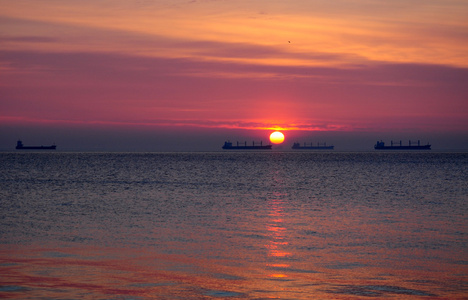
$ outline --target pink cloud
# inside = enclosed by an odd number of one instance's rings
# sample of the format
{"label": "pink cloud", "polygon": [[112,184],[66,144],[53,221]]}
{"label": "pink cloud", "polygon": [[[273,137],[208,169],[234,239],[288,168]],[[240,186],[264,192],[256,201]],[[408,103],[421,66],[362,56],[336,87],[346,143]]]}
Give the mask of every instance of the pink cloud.
{"label": "pink cloud", "polygon": [[[468,69],[435,65],[370,63],[352,68],[267,66],[228,62],[206,62],[188,59],[169,59],[96,53],[49,53],[26,51],[1,51],[0,56],[3,65],[7,65],[10,70],[0,76],[2,101],[0,105],[2,117],[19,117],[82,122],[104,122],[183,125],[188,123],[195,126],[261,128],[274,126],[299,128],[340,130],[375,128],[384,123],[386,127],[438,127],[458,129],[465,124],[467,108],[466,97],[468,90],[462,79],[468,77]],[[215,75],[226,71],[240,75],[234,79]],[[252,72],[262,74],[276,74],[271,76],[252,78]]]}

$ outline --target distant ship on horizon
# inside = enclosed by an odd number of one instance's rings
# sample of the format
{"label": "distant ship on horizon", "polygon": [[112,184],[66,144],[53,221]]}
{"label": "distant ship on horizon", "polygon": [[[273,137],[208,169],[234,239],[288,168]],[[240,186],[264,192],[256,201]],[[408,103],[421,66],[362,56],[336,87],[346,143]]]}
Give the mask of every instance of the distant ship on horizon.
{"label": "distant ship on horizon", "polygon": [[226,141],[223,146],[222,149],[229,150],[268,150],[272,149],[272,145],[263,145],[261,141],[260,144],[260,145],[254,143],[256,142],[252,142],[252,145],[247,145],[247,142],[243,142],[245,143],[240,145],[238,141],[236,146],[233,146],[232,142],[228,141]]}
{"label": "distant ship on horizon", "polygon": [[334,146],[333,145],[327,146],[326,143],[322,144],[322,146],[319,142],[315,147],[311,142],[309,145],[306,143],[305,142],[303,146],[299,145],[301,144],[297,142],[293,144],[292,149],[299,150],[303,150],[301,149],[308,150],[333,150],[334,148]]}
{"label": "distant ship on horizon", "polygon": [[50,146],[24,146],[21,140],[18,140],[17,143],[16,149],[19,150],[54,150],[56,149],[56,145],[55,144]]}
{"label": "distant ship on horizon", "polygon": [[421,145],[419,140],[418,139],[417,145],[412,144],[411,140],[410,140],[408,145],[402,145],[402,141],[399,142],[399,144],[394,144],[392,140],[390,146],[385,146],[385,143],[382,141],[377,141],[377,142],[374,147],[375,150],[431,150],[431,146],[428,142],[426,145]]}

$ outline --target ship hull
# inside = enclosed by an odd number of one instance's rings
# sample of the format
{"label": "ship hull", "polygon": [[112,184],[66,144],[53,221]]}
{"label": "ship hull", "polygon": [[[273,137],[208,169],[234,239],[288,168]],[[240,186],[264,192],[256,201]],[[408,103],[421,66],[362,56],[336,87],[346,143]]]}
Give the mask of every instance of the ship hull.
{"label": "ship hull", "polygon": [[52,146],[23,146],[21,147],[17,146],[16,149],[19,150],[55,150],[56,148],[56,146],[54,145]]}
{"label": "ship hull", "polygon": [[333,150],[335,146],[331,145],[327,146],[326,143],[321,144],[319,143],[316,144],[310,143],[309,144],[305,143],[302,146],[300,143],[296,142],[297,143],[293,143],[293,145],[291,148],[295,150]]}
{"label": "ship hull", "polygon": [[431,150],[431,146],[429,143],[425,145],[421,145],[419,140],[418,140],[416,145],[412,144],[411,140],[410,140],[408,145],[402,145],[402,144],[401,140],[399,144],[394,144],[392,140],[390,146],[385,146],[385,143],[382,141],[378,142],[374,145],[374,149],[377,150]]}
{"label": "ship hull", "polygon": [[375,146],[374,149],[377,150],[431,150],[431,145],[425,145],[421,146]]}
{"label": "ship hull", "polygon": [[333,150],[334,148],[334,146],[322,146],[324,147],[319,146],[315,147],[316,146],[308,147],[300,146],[298,147],[292,147],[292,149],[299,150]]}
{"label": "ship hull", "polygon": [[244,144],[239,144],[239,142],[236,143],[238,144],[234,146],[232,142],[226,141],[222,147],[222,149],[229,150],[268,150],[272,149],[272,145],[262,145],[262,143],[255,145],[255,143],[254,141],[251,145],[247,145],[246,141]]}
{"label": "ship hull", "polygon": [[265,146],[234,146],[226,147],[228,146],[223,146],[222,149],[229,150],[268,150],[272,149],[272,147],[271,145],[267,145]]}

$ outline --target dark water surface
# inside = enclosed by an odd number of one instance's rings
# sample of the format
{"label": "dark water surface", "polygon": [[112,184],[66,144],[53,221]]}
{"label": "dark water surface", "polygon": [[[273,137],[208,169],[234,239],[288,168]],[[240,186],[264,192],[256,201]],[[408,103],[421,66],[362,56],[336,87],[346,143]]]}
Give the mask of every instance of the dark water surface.
{"label": "dark water surface", "polygon": [[0,298],[45,299],[358,299],[366,298],[419,299],[462,299],[468,297],[468,237],[468,153],[416,153],[252,152],[175,153],[0,153]]}

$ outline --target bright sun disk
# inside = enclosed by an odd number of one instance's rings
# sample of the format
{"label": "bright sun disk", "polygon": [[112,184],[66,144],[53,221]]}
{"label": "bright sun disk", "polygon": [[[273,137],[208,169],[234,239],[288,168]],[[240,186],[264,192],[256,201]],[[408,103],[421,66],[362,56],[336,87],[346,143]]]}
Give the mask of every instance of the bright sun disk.
{"label": "bright sun disk", "polygon": [[274,144],[281,144],[284,140],[284,134],[278,131],[276,131],[270,134],[270,141]]}

